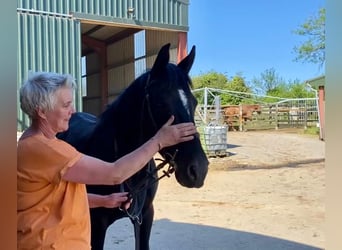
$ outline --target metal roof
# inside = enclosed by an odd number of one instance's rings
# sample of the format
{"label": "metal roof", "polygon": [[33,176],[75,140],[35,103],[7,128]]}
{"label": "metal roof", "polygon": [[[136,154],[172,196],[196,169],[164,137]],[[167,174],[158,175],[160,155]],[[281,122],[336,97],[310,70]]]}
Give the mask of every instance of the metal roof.
{"label": "metal roof", "polygon": [[307,83],[311,85],[311,86],[316,88],[317,89],[321,86],[325,86],[325,75],[321,75],[323,76],[316,77],[305,81]]}
{"label": "metal roof", "polygon": [[[189,30],[188,23],[188,14],[189,0],[94,0],[83,1],[67,0],[37,0],[33,1],[17,0],[17,12],[60,17],[68,17],[79,20],[82,23],[81,30],[82,39],[88,38],[88,41],[99,42],[108,45],[127,37],[144,29],[170,30],[187,32]],[[92,49],[86,44],[82,44],[82,56],[92,52]]]}

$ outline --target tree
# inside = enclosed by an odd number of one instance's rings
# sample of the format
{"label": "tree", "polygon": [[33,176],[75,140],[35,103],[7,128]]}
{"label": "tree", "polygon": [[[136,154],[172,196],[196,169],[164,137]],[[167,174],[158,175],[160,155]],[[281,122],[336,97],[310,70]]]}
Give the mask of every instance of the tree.
{"label": "tree", "polygon": [[[250,88],[246,85],[245,80],[242,76],[238,74],[230,79],[228,79],[226,75],[213,71],[209,72],[192,78],[194,89],[197,89],[206,87],[221,90],[229,90],[237,92],[246,92],[250,93],[251,92]],[[243,94],[213,93],[218,96],[219,94],[222,105],[226,104],[230,104],[237,105],[241,103],[244,98]],[[204,103],[204,91],[194,92],[194,94],[199,103]],[[208,104],[214,104],[214,95],[208,95],[207,100]]]}
{"label": "tree", "polygon": [[226,87],[228,80],[228,78],[224,74],[213,71],[209,71],[209,72],[192,78],[193,85],[195,89],[200,88],[206,87],[213,88],[222,89]]}
{"label": "tree", "polygon": [[[228,81],[228,78],[224,74],[213,71],[209,71],[208,73],[205,73],[195,77],[192,77],[192,80],[194,89],[204,88],[205,87],[217,89],[225,89],[227,85]],[[199,103],[203,103],[204,101],[204,91],[199,91],[201,92],[195,92],[194,95],[199,102]],[[214,98],[212,95],[208,95],[207,100],[208,104],[210,104],[214,103]]]}
{"label": "tree", "polygon": [[294,98],[311,98],[315,97],[315,93],[314,95],[313,91],[309,90],[306,84],[304,83],[300,83],[297,81],[287,84],[289,85],[288,96],[285,97]]}
{"label": "tree", "polygon": [[254,90],[257,94],[264,95],[268,95],[275,89],[282,84],[286,83],[285,82],[276,72],[274,68],[269,68],[271,69],[267,69],[263,72],[261,74],[260,78],[253,77],[252,81]]}
{"label": "tree", "polygon": [[[300,83],[297,81],[295,81],[291,83],[283,83],[279,85],[275,88],[268,92],[269,96],[285,98],[310,98],[315,97],[314,93],[312,91],[308,90],[305,84],[306,83]],[[276,100],[272,100],[268,98],[265,98],[264,101],[270,100],[268,101],[273,102]]]}
{"label": "tree", "polygon": [[325,8],[320,8],[317,16],[309,17],[306,22],[303,23],[298,29],[293,31],[296,35],[305,36],[307,39],[299,46],[295,46],[294,51],[297,55],[294,61],[299,61],[312,63],[319,64],[319,67],[322,67],[325,62],[325,19],[326,13]]}
{"label": "tree", "polygon": [[[250,88],[246,85],[245,80],[241,75],[236,75],[229,80],[227,85],[226,90],[229,90],[237,92],[247,93],[251,93],[251,92]],[[231,93],[233,94],[221,94],[221,104],[239,105],[239,104],[243,102],[245,103],[249,103],[252,101],[246,101],[245,97],[249,99],[250,95],[239,94],[235,94]]]}
{"label": "tree", "polygon": [[261,75],[260,78],[255,78],[252,80],[254,91],[261,95],[266,95],[270,97],[266,97],[260,98],[260,101],[271,103],[278,101],[277,98],[272,97],[287,98],[305,98],[314,97],[313,91],[308,90],[305,83],[301,83],[298,79],[291,81],[286,82],[284,79],[277,74],[274,68],[265,70]]}

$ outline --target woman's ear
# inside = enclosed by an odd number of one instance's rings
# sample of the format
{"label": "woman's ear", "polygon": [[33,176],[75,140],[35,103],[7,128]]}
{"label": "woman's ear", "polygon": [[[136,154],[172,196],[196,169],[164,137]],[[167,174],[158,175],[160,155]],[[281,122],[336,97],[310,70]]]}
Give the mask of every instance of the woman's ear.
{"label": "woman's ear", "polygon": [[37,108],[36,112],[37,110],[37,116],[43,119],[46,119],[46,115],[45,111],[40,108]]}

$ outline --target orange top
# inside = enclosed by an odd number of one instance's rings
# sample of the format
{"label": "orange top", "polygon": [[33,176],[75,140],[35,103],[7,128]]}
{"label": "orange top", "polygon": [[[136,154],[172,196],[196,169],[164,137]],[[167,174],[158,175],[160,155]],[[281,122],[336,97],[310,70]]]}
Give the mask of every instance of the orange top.
{"label": "orange top", "polygon": [[72,249],[85,250],[90,249],[90,217],[86,189],[84,184],[63,181],[61,177],[68,167],[70,167],[83,155],[63,140],[55,139],[49,139],[42,135],[33,135],[19,140],[17,151],[17,237],[18,249],[49,249],[68,250]]}

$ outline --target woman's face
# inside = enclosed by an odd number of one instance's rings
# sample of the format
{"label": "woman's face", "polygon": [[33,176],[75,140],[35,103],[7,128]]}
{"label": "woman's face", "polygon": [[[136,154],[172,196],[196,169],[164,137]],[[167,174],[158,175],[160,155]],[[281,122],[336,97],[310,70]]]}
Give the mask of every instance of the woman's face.
{"label": "woman's face", "polygon": [[57,133],[62,132],[67,130],[69,126],[69,120],[71,116],[75,111],[73,104],[73,93],[71,88],[64,87],[56,91],[55,96],[55,104],[53,110],[46,111],[45,116],[46,116],[46,120],[53,131]]}

